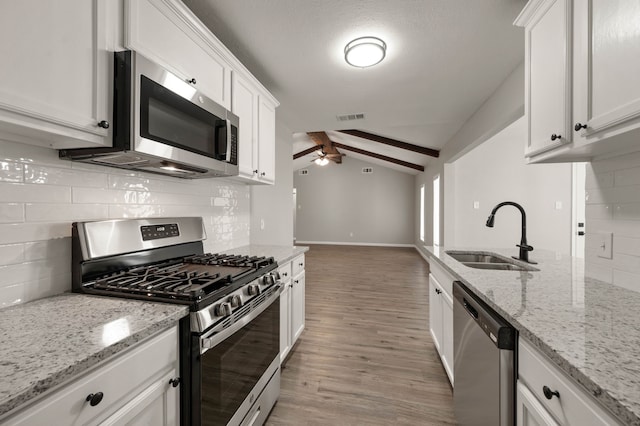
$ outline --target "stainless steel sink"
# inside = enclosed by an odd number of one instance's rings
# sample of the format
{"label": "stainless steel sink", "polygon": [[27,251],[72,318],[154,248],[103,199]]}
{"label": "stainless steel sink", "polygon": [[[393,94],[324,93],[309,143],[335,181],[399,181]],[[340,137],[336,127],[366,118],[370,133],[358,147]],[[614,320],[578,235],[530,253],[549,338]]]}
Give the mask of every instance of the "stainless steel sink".
{"label": "stainless steel sink", "polygon": [[464,251],[445,251],[449,256],[466,266],[471,268],[493,270],[526,271],[538,271],[538,269],[532,267],[503,256],[494,253],[486,252]]}

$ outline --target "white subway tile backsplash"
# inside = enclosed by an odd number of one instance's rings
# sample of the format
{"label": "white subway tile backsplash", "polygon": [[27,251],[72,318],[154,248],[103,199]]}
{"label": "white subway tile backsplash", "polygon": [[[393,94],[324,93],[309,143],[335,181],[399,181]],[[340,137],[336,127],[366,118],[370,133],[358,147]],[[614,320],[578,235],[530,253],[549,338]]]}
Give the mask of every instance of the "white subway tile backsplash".
{"label": "white subway tile backsplash", "polygon": [[6,265],[20,263],[24,262],[24,244],[11,244],[9,245],[0,245],[0,265]]}
{"label": "white subway tile backsplash", "polygon": [[[586,222],[587,236],[585,248],[585,262],[587,275],[613,283],[640,292],[640,151],[624,156],[593,162],[587,167],[586,185],[587,189]],[[596,235],[598,231],[613,232],[613,259],[605,259],[598,257],[598,239]]]}
{"label": "white subway tile backsplash", "polygon": [[30,202],[41,203],[54,202],[64,202],[69,203],[71,200],[71,188],[66,186],[57,186],[16,183],[8,183],[0,182],[0,200],[12,202]]}
{"label": "white subway tile backsplash", "polygon": [[13,162],[0,161],[0,181],[9,182],[14,182],[18,183],[24,181],[24,175],[23,168],[22,164]]}
{"label": "white subway tile backsplash", "polygon": [[25,214],[24,211],[24,204],[20,203],[0,203],[0,223],[8,223],[23,222]]}
{"label": "white subway tile backsplash", "polygon": [[86,172],[57,167],[35,165],[27,164],[24,171],[24,181],[28,183],[34,183],[54,185],[76,186],[98,188],[106,188],[107,184],[107,174],[101,173]]}
{"label": "white subway tile backsplash", "polygon": [[208,239],[204,242],[205,250],[214,252],[250,244],[250,187],[224,179],[185,180],[88,164],[76,163],[59,159],[57,151],[36,146],[0,141],[0,308],[67,291],[71,289],[71,223],[75,221],[142,217],[203,216]]}

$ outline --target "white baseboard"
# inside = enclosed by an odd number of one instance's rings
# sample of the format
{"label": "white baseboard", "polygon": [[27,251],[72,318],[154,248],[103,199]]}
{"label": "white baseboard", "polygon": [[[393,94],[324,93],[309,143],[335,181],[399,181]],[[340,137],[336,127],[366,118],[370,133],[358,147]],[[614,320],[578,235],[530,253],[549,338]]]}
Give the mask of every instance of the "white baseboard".
{"label": "white baseboard", "polygon": [[336,245],[359,246],[369,246],[392,247],[415,247],[415,244],[398,244],[378,243],[356,242],[339,242],[317,241],[304,241],[296,240],[296,245],[304,245],[308,244],[323,245]]}

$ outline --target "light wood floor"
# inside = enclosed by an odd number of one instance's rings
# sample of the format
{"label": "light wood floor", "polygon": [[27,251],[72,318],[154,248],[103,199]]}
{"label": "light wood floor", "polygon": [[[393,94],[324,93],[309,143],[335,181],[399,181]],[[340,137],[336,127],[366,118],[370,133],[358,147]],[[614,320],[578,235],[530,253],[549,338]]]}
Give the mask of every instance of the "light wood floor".
{"label": "light wood floor", "polygon": [[413,248],[392,248],[337,246],[312,246],[306,257],[306,327],[283,368],[281,378],[282,384],[280,398],[267,421],[267,425],[454,425],[452,391],[436,352],[428,328],[428,265]]}

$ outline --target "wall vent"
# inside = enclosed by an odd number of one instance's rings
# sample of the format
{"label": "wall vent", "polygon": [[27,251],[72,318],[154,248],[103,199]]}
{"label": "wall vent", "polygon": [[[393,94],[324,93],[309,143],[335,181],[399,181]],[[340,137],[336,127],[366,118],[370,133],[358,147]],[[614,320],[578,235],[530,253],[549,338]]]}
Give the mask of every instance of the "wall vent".
{"label": "wall vent", "polygon": [[306,175],[310,172],[306,169],[303,169],[299,170],[299,175]]}
{"label": "wall vent", "polygon": [[366,167],[362,168],[362,173],[365,174],[369,174],[373,173],[373,168],[371,167]]}
{"label": "wall vent", "polygon": [[340,121],[345,121],[360,120],[365,118],[365,114],[363,113],[355,113],[357,114],[352,114],[340,115],[336,116],[337,120]]}

